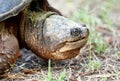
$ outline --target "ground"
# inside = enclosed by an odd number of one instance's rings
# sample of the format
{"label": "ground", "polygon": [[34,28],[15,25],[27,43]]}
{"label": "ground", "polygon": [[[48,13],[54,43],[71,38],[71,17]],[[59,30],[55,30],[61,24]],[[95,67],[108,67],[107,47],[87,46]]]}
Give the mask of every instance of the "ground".
{"label": "ground", "polygon": [[62,12],[64,16],[66,16],[71,19],[77,22],[78,23],[86,23],[90,30],[90,34],[88,43],[86,44],[84,48],[81,49],[80,54],[76,57],[75,58],[62,61],[58,62],[52,61],[51,68],[49,62],[49,67],[45,61],[36,56],[30,51],[25,49],[21,49],[21,55],[22,55],[17,61],[9,73],[5,74],[1,80],[0,78],[0,81],[120,81],[120,30],[120,22],[119,24],[120,18],[120,7],[119,5],[120,1],[118,0],[108,0],[110,1],[102,0],[53,0],[49,0],[51,4]]}

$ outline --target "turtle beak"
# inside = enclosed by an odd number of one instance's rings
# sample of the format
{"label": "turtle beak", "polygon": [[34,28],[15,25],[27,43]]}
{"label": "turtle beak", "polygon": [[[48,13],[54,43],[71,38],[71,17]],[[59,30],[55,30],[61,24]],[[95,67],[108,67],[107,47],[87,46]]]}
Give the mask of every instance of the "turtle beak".
{"label": "turtle beak", "polygon": [[83,47],[86,43],[88,39],[89,33],[89,31],[87,27],[85,26],[81,26],[83,27],[71,28],[70,31],[70,38],[68,39],[67,40],[66,44],[61,48],[58,50],[61,52],[66,52],[77,49],[79,48],[79,49]]}

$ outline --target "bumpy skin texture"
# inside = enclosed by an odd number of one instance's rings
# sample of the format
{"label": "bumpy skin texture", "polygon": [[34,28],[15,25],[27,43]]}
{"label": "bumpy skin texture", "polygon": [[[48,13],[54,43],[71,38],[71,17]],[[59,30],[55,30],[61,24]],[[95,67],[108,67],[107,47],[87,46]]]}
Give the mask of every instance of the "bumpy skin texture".
{"label": "bumpy skin texture", "polygon": [[[0,10],[1,13],[3,13],[5,14],[0,14],[0,75],[4,73],[10,69],[13,65],[19,56],[19,47],[18,42],[19,40],[20,48],[25,47],[24,42],[23,40],[22,42],[21,35],[22,35],[20,31],[17,30],[20,30],[22,31],[23,27],[24,28],[21,23],[23,23],[24,18],[23,20],[25,14],[23,8],[25,8],[25,6],[27,6],[25,10],[27,9],[29,4],[31,4],[29,8],[30,9],[31,7],[31,11],[33,7],[33,10],[41,12],[46,11],[51,11],[51,9],[54,13],[54,11],[60,14],[62,14],[59,11],[51,7],[47,1],[48,0],[34,0],[32,1],[34,2],[30,3],[32,0],[24,0],[24,1],[23,4],[18,5],[19,3],[23,1],[23,0],[17,0],[15,4],[16,5],[11,5],[11,2],[15,3],[14,2],[14,0],[10,0],[6,1],[1,0],[0,3],[2,8]],[[12,9],[11,7],[16,7],[15,9],[11,10],[10,11],[10,7]],[[36,5],[37,3],[37,6],[32,6],[35,5]],[[23,10],[23,12],[22,12],[19,11]],[[11,18],[9,17],[14,16],[15,16]],[[19,12],[21,13],[19,14],[18,14]],[[6,13],[4,13],[5,11]],[[15,15],[17,15],[16,17]],[[6,2],[8,3],[5,3]],[[8,13],[9,12],[11,13]],[[8,18],[10,19],[7,19]],[[4,30],[6,31],[3,31]]]}
{"label": "bumpy skin texture", "polygon": [[14,64],[17,59],[19,55],[19,49],[18,42],[15,36],[9,31],[8,30],[5,26],[5,22],[1,22],[0,25],[1,29],[0,27],[0,74],[2,74],[6,72],[6,71],[12,66],[13,62]]}
{"label": "bumpy skin texture", "polygon": [[[45,59],[60,60],[69,59],[74,57],[78,55],[80,50],[86,43],[88,38],[89,32],[87,28],[77,24],[72,21],[68,20],[68,19],[58,15],[55,15],[55,13],[49,12],[43,12],[43,15],[41,15],[41,12],[38,12],[30,11],[26,14],[25,18],[25,22],[23,23],[24,25],[24,30],[23,28],[24,33],[23,35],[26,47],[27,48],[33,51],[36,55]],[[75,33],[74,31],[75,29]]]}
{"label": "bumpy skin texture", "polygon": [[[87,28],[82,25],[79,25],[61,16],[60,17],[61,13],[59,11],[51,7],[47,1],[48,0],[32,0],[34,1],[16,16],[0,22],[0,74],[3,74],[6,70],[10,68],[12,64],[14,64],[17,59],[19,55],[19,46],[20,44],[20,48],[24,47],[33,51],[36,55],[45,59],[60,60],[72,58],[79,54],[79,50],[86,44],[88,38],[89,32]],[[30,0],[23,0],[26,1],[32,1]],[[7,18],[12,16],[7,15],[9,16]],[[19,45],[18,45],[18,41],[19,43]]]}
{"label": "bumpy skin texture", "polygon": [[[23,42],[25,46],[25,47],[33,51],[36,55],[45,59],[59,60],[68,59],[72,58],[78,55],[80,50],[86,43],[88,38],[89,32],[87,27],[83,27],[82,25],[79,25],[61,16],[58,16],[58,14],[61,15],[61,13],[55,9],[50,6],[46,0],[43,3],[42,0],[40,1],[42,2],[38,1],[38,3],[34,2],[30,5],[30,10],[26,11],[26,12],[23,16],[23,17],[20,28],[21,34],[21,40],[25,42]],[[55,12],[57,13],[48,12],[51,11]],[[73,31],[72,33],[70,32]],[[34,3],[34,7],[33,5]]]}
{"label": "bumpy skin texture", "polygon": [[[78,55],[80,50],[86,43],[88,38],[89,32],[87,28],[82,25],[74,23],[73,21],[68,20],[68,19],[58,15],[55,15],[55,13],[49,12],[44,12],[42,16],[40,12],[29,11],[26,15],[23,32],[24,32],[22,41],[23,40],[27,48],[31,50],[37,55],[45,59],[60,60],[69,59],[74,57]],[[75,33],[74,31],[75,29]],[[80,31],[77,31],[78,30]]]}

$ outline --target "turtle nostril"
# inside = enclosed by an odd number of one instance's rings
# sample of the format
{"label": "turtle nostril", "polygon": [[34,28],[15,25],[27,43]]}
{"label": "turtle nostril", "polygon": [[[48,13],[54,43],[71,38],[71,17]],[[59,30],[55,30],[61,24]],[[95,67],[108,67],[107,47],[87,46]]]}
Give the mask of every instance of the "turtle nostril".
{"label": "turtle nostril", "polygon": [[80,29],[78,28],[72,28],[71,30],[71,34],[72,36],[76,36],[80,35]]}
{"label": "turtle nostril", "polygon": [[84,24],[82,24],[82,27],[88,27]]}

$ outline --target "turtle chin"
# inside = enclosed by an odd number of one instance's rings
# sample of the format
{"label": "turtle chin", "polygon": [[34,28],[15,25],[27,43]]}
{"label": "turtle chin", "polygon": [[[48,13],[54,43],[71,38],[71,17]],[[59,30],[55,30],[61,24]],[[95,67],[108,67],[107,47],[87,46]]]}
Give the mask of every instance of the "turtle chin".
{"label": "turtle chin", "polygon": [[[87,42],[88,38],[83,38],[85,39],[76,40],[78,41],[67,42],[60,48],[56,50],[56,51],[52,53],[53,58],[52,59],[56,60],[60,60],[69,59],[74,57],[78,55],[80,51],[80,50]],[[59,47],[60,44],[57,44],[59,45],[55,47]]]}

